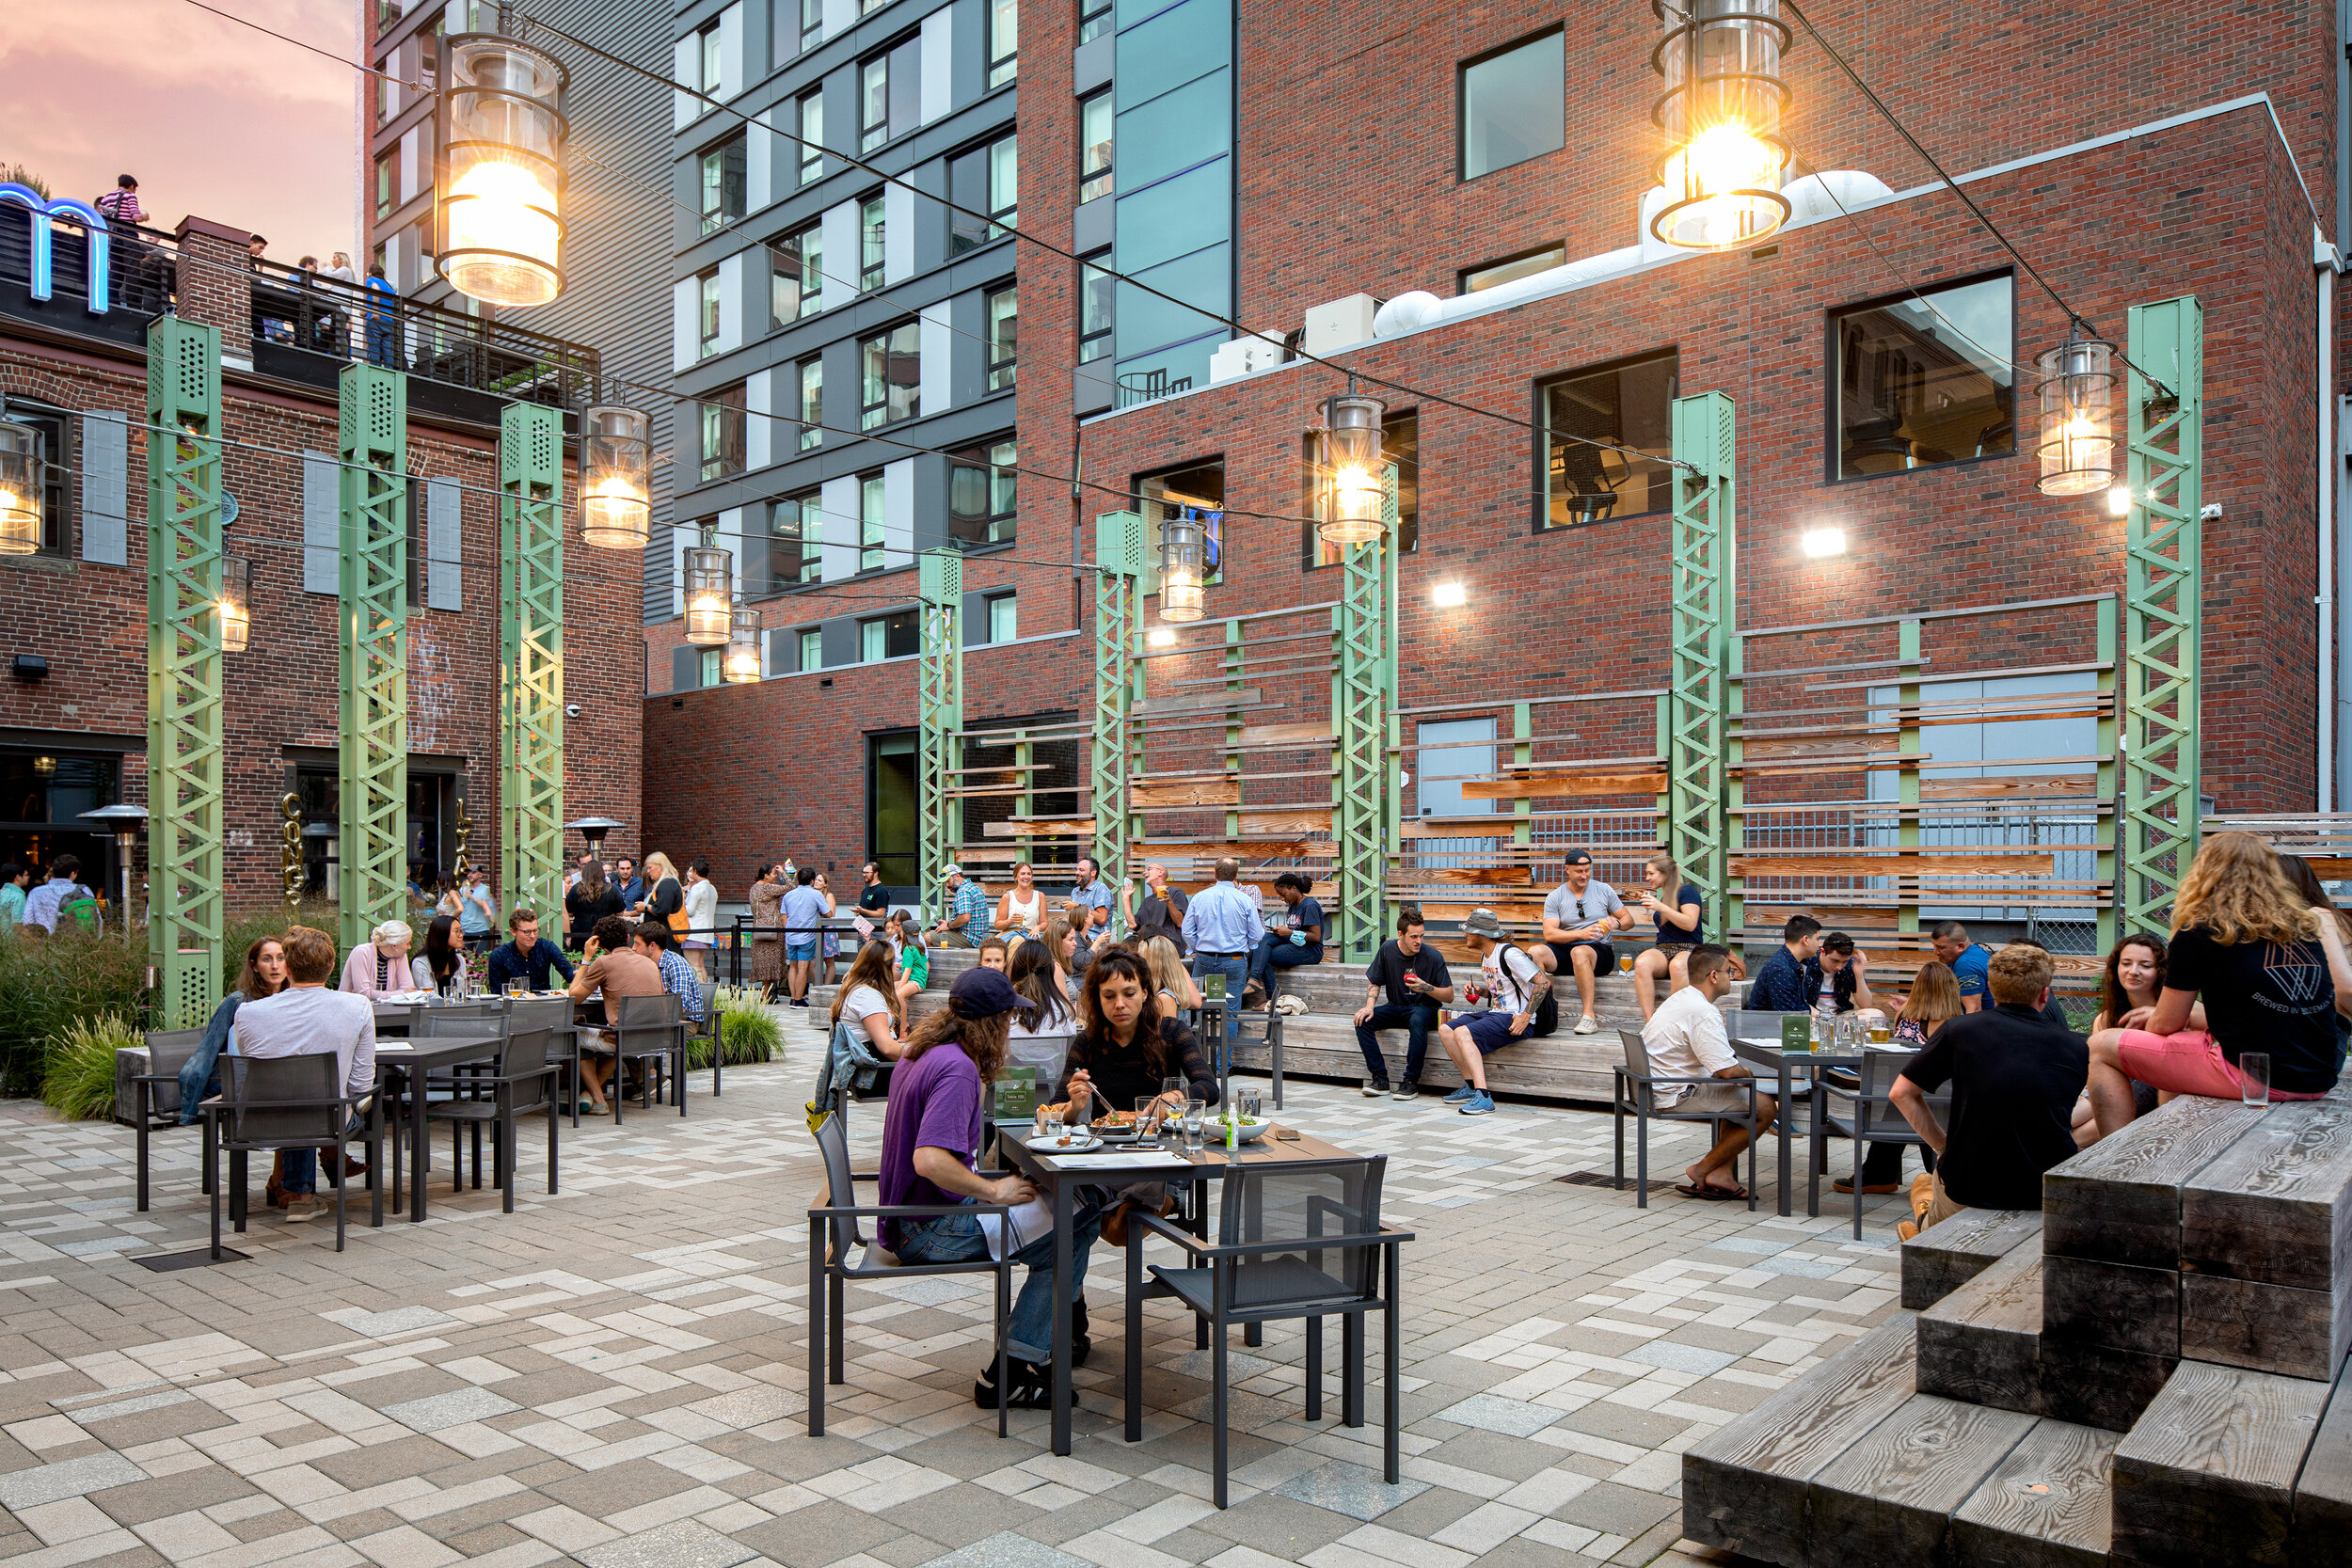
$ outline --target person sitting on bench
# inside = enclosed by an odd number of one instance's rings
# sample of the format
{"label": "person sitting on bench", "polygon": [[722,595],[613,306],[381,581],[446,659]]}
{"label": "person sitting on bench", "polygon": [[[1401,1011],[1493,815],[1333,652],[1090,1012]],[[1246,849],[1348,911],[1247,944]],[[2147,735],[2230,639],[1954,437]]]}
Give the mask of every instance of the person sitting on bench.
{"label": "person sitting on bench", "polygon": [[1321,963],[1326,918],[1319,901],[1311,896],[1311,882],[1304,873],[1286,869],[1277,876],[1274,886],[1286,908],[1286,914],[1265,924],[1265,932],[1253,950],[1244,1006],[1264,1006],[1269,1002],[1273,978],[1269,971]]}
{"label": "person sitting on bench", "polygon": [[[1356,1037],[1371,1076],[1363,1088],[1367,1097],[1388,1092],[1400,1101],[1417,1098],[1430,1030],[1438,1025],[1439,1005],[1454,998],[1450,971],[1443,958],[1425,945],[1423,918],[1418,905],[1406,904],[1399,909],[1396,937],[1385,942],[1366,971],[1366,991],[1362,1006],[1354,1015]],[[1392,1089],[1377,1036],[1380,1030],[1405,1026],[1408,1032],[1408,1049],[1402,1080]]]}
{"label": "person sitting on bench", "polygon": [[[1685,957],[1687,984],[1671,993],[1643,1028],[1642,1039],[1654,1073],[1693,1079],[1705,1075],[1727,1082],[1681,1087],[1666,1085],[1654,1091],[1658,1109],[1684,1113],[1718,1112],[1738,1116],[1748,1109],[1747,1088],[1737,1081],[1754,1076],[1731,1050],[1723,1016],[1715,1003],[1730,984],[1730,954],[1724,946],[1694,944]],[[1746,1127],[1717,1122],[1719,1135],[1708,1152],[1686,1170],[1689,1182],[1675,1189],[1686,1196],[1720,1201],[1744,1200],[1749,1195],[1736,1178],[1736,1162],[1750,1141]],[[1779,1101],[1758,1088],[1756,1098],[1757,1136],[1773,1125]]]}
{"label": "person sitting on bench", "polygon": [[1632,927],[1633,918],[1613,888],[1592,878],[1592,855],[1584,848],[1573,848],[1565,857],[1566,881],[1548,895],[1543,911],[1543,944],[1534,956],[1548,974],[1571,972],[1579,992],[1581,1015],[1573,1032],[1584,1036],[1597,1032],[1597,976],[1615,972],[1618,963],[1612,939],[1615,932]]}
{"label": "person sitting on bench", "polygon": [[[2071,1124],[2073,1108],[2085,1085],[2090,1059],[2084,1039],[2042,1017],[2054,969],[2050,954],[2038,946],[2010,943],[1990,959],[1988,984],[1994,1006],[1946,1020],[1894,1082],[1889,1100],[1938,1157],[1936,1167],[1914,1182],[1914,1221],[1897,1227],[1904,1241],[1966,1208],[2040,1210],[2042,1173],[2076,1153]],[[1947,1082],[1952,1085],[1948,1131],[1925,1101]]]}
{"label": "person sitting on bench", "polygon": [[[1491,910],[1477,909],[1463,923],[1466,945],[1480,958],[1488,1005],[1485,1011],[1457,1014],[1439,1029],[1439,1041],[1460,1072],[1463,1085],[1444,1101],[1468,1116],[1491,1115],[1496,1107],[1486,1085],[1484,1056],[1525,1038],[1537,1027],[1537,1013],[1550,1001],[1549,977],[1534,958],[1507,941],[1499,918]],[[1550,1026],[1556,1027],[1557,1010],[1550,1009]]]}

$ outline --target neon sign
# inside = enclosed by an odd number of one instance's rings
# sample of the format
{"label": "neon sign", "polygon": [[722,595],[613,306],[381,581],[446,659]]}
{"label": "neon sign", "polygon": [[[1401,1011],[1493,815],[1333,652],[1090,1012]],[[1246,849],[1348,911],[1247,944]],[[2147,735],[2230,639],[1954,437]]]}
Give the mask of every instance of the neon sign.
{"label": "neon sign", "polygon": [[54,280],[54,219],[61,217],[82,228],[87,239],[87,309],[90,314],[107,314],[110,242],[107,220],[90,205],[66,197],[50,200],[26,185],[0,181],[0,203],[12,203],[27,208],[30,215],[30,296],[38,301],[52,298]]}

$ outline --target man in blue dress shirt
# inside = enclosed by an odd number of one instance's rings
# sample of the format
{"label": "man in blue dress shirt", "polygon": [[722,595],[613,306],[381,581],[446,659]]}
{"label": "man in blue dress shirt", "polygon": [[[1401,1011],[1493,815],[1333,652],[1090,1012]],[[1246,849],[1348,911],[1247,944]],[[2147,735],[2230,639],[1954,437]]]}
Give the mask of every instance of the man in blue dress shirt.
{"label": "man in blue dress shirt", "polygon": [[1228,857],[1216,863],[1215,882],[1192,899],[1182,927],[1186,945],[1192,956],[1191,972],[1197,982],[1213,974],[1225,978],[1224,1035],[1228,1042],[1238,1037],[1240,1007],[1251,957],[1265,933],[1256,899],[1238,886],[1239,862]]}

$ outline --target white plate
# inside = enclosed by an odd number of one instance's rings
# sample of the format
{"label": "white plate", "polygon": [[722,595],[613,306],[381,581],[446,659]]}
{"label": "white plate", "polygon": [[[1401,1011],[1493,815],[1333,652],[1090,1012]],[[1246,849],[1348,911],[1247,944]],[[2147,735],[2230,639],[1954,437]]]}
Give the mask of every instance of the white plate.
{"label": "white plate", "polygon": [[1033,1147],[1050,1153],[1077,1152],[1097,1148],[1104,1146],[1104,1141],[1101,1137],[1066,1135],[1057,1139],[1040,1140]]}

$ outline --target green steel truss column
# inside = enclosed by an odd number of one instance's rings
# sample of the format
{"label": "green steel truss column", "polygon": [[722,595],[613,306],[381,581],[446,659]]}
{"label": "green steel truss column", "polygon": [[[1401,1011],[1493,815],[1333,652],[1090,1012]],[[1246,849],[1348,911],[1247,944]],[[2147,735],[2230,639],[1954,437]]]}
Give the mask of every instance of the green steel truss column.
{"label": "green steel truss column", "polygon": [[1332,705],[1336,758],[1334,829],[1337,942],[1346,961],[1367,961],[1376,953],[1384,926],[1385,868],[1391,843],[1389,723],[1395,698],[1391,629],[1394,542],[1397,526],[1397,473],[1393,466],[1388,471],[1381,539],[1343,548],[1341,600],[1334,612],[1337,643]]}
{"label": "green steel truss column", "polygon": [[[2106,714],[2097,721],[2097,800],[2104,803],[2116,800],[2120,726],[2117,715],[2119,620],[2117,602],[2110,596],[2096,607],[2097,690],[2108,701],[2103,705]],[[2117,885],[2117,823],[2111,811],[2099,811],[2095,829],[2097,881],[2110,887]],[[2097,911],[2099,950],[2111,951],[2122,933],[2119,924],[2119,899],[2111,898]]]}
{"label": "green steel truss column", "polygon": [[1661,834],[1667,851],[1699,887],[1720,898],[1727,888],[1724,828],[1727,648],[1735,597],[1735,406],[1727,395],[1712,392],[1674,401],[1672,455],[1697,471],[1677,469],[1673,480],[1671,677],[1666,717],[1667,809]]}
{"label": "green steel truss column", "polygon": [[151,950],[166,1028],[201,1027],[215,1005],[223,934],[223,679],[220,618],[222,511],[221,406],[218,328],[165,315],[149,327],[148,440],[149,745]]}
{"label": "green steel truss column", "polygon": [[948,831],[959,799],[950,793],[961,784],[962,673],[960,616],[961,594],[961,555],[954,550],[934,548],[918,557],[918,585],[922,610],[917,697],[919,723],[917,770],[920,876],[923,899],[934,921],[942,917],[946,900],[940,872],[949,860],[948,845],[959,835]]}
{"label": "green steel truss column", "polygon": [[[2128,341],[2129,485],[2133,503],[2127,519],[2126,558],[2122,912],[2125,930],[2166,929],[2174,892],[2197,848],[2200,773],[2200,717],[2202,326],[2201,305],[2192,295],[2130,309]],[[2152,385],[2142,368],[2166,385]]]}
{"label": "green steel truss column", "polygon": [[340,937],[345,950],[366,940],[373,925],[401,915],[406,906],[405,821],[407,801],[406,582],[407,506],[405,373],[355,363],[342,370],[340,387],[339,631],[341,690],[340,754]]}
{"label": "green steel truss column", "polygon": [[564,712],[562,436],[559,411],[542,404],[511,403],[502,410],[500,445],[501,696],[499,833],[501,882],[509,908],[530,907],[542,911],[561,908],[564,863]]}
{"label": "green steel truss column", "polygon": [[1119,511],[1096,517],[1096,609],[1094,705],[1090,755],[1090,794],[1094,824],[1093,853],[1104,883],[1116,890],[1126,886],[1130,771],[1127,732],[1131,709],[1132,673],[1141,634],[1140,580],[1144,546],[1144,523],[1138,513]]}

